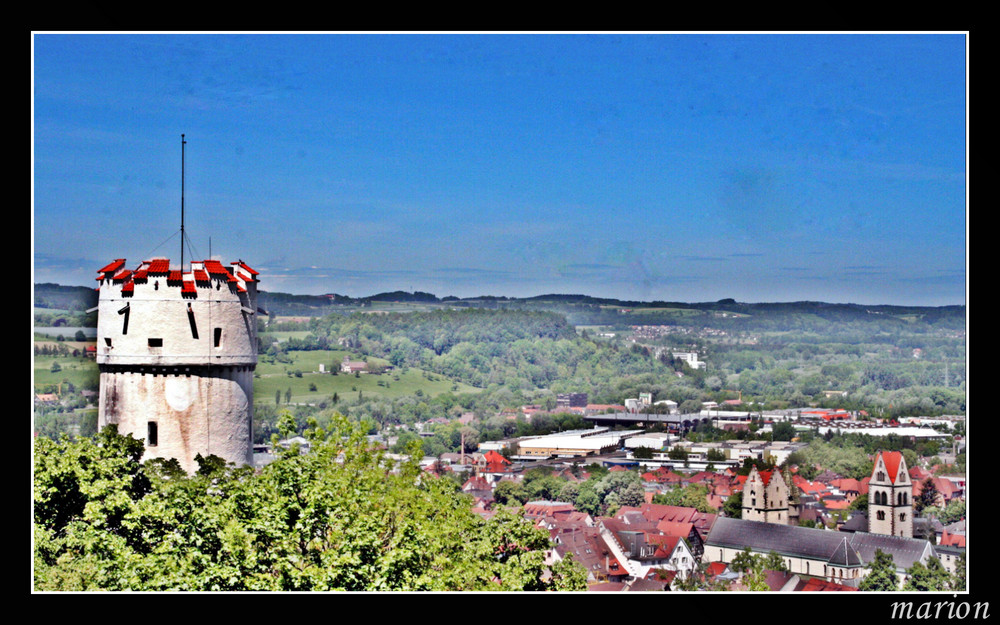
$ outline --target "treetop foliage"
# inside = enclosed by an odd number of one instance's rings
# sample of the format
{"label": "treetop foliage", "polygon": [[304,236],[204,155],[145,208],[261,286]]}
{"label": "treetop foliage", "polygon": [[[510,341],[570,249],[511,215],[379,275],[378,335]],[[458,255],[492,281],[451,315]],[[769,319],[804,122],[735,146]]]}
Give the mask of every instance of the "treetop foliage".
{"label": "treetop foliage", "polygon": [[[306,433],[312,449],[306,454],[293,445],[262,470],[218,466],[210,455],[195,475],[183,475],[168,461],[141,464],[142,442],[106,428],[94,439],[52,441],[41,437],[35,441],[34,585],[36,590],[519,590],[583,589],[586,572],[567,560],[549,569],[543,562],[549,538],[523,517],[502,511],[488,521],[470,512],[471,501],[453,481],[423,473],[414,460],[395,467],[380,451],[367,444],[364,433],[341,416],[323,429],[313,423]],[[295,419],[280,423],[286,435]]]}

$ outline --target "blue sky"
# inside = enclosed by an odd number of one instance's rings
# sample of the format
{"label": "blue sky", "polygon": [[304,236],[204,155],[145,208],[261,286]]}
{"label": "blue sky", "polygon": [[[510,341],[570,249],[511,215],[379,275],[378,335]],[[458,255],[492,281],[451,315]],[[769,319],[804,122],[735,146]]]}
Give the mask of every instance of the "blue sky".
{"label": "blue sky", "polygon": [[963,33],[909,34],[92,34],[35,33],[33,41],[33,211],[34,281],[92,285],[98,268],[118,257],[132,265],[154,256],[180,257],[181,134],[185,134],[185,227],[194,257],[245,261],[260,272],[265,291],[362,296],[395,289],[459,296],[576,293],[627,299],[699,302],[731,297],[746,302],[813,300],[878,304],[946,305],[967,302],[966,37]]}

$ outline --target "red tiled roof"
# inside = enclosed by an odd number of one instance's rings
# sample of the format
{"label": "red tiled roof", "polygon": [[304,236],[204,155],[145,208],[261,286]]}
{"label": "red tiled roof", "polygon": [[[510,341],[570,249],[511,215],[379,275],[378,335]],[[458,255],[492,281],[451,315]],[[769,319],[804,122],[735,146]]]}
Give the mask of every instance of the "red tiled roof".
{"label": "red tiled roof", "polygon": [[195,286],[193,282],[187,281],[183,281],[181,292],[184,294],[195,294],[196,292]]}
{"label": "red tiled roof", "polygon": [[134,281],[130,280],[124,284],[122,288],[122,294],[130,294],[134,292]]}
{"label": "red tiled roof", "polygon": [[484,456],[484,460],[489,464],[506,464],[508,465],[512,463],[500,454],[494,450],[489,450]]}
{"label": "red tiled roof", "polygon": [[723,562],[712,562],[708,564],[705,573],[707,577],[713,578],[725,572],[727,568],[727,564]]}
{"label": "red tiled roof", "polygon": [[885,465],[891,482],[895,483],[902,458],[902,453],[893,451],[884,451],[879,452]]}
{"label": "red tiled roof", "polygon": [[834,482],[835,486],[844,492],[860,492],[861,487],[858,480],[850,478],[844,478]]}
{"label": "red tiled roof", "polygon": [[97,271],[100,273],[108,273],[115,272],[119,269],[125,265],[126,259],[116,259],[116,260],[102,268]]}
{"label": "red tiled roof", "polygon": [[214,275],[221,275],[230,276],[229,272],[225,268],[219,260],[204,260],[204,266],[208,273]]}
{"label": "red tiled roof", "polygon": [[694,527],[692,523],[676,521],[661,520],[657,523],[656,527],[659,531],[666,535],[672,536],[689,537]]}
{"label": "red tiled roof", "polygon": [[182,272],[179,270],[170,270],[167,280],[169,282],[182,282]]}
{"label": "red tiled roof", "polygon": [[169,259],[163,258],[155,258],[148,261],[149,265],[147,270],[149,274],[167,274],[169,271]]}
{"label": "red tiled roof", "polygon": [[123,269],[115,274],[112,279],[113,281],[118,282],[123,282],[127,281],[131,278],[132,274],[131,270]]}
{"label": "red tiled roof", "polygon": [[259,273],[250,267],[245,263],[241,260],[232,264],[239,266],[249,272],[253,276],[259,275]]}
{"label": "red tiled roof", "polygon": [[194,277],[196,282],[208,282],[210,279],[208,273],[203,269],[196,269],[193,271]]}

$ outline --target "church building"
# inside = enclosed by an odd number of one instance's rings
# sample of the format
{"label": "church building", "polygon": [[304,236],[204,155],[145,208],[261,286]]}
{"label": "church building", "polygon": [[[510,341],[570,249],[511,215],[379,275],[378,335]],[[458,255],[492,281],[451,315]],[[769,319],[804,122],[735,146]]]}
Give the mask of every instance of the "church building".
{"label": "church building", "polygon": [[872,474],[869,484],[868,530],[870,533],[913,538],[913,513],[912,491],[913,485],[902,453],[881,451],[876,455]]}
{"label": "church building", "polygon": [[798,510],[793,493],[794,485],[780,471],[759,471],[753,466],[743,487],[742,496],[742,519],[746,520],[797,526]]}

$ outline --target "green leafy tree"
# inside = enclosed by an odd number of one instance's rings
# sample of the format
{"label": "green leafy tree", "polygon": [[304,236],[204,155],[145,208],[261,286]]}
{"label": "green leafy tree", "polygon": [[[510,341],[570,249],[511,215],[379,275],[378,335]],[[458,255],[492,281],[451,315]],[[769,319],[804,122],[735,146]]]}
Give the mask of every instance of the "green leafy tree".
{"label": "green leafy tree", "polygon": [[689,484],[682,487],[675,487],[662,493],[655,494],[651,503],[696,508],[699,512],[710,513],[714,513],[715,509],[710,506],[707,501],[708,489],[705,485],[699,484]]}
{"label": "green leafy tree", "polygon": [[936,506],[940,494],[932,478],[928,476],[921,484],[921,491],[913,500],[914,513],[919,514],[926,508],[932,508]]}
{"label": "green leafy tree", "polygon": [[722,512],[726,517],[733,518],[742,518],[742,491],[735,491],[724,501]]}
{"label": "green leafy tree", "polygon": [[966,555],[964,552],[957,558],[956,565],[956,570],[949,583],[952,591],[966,591]]}
{"label": "green leafy tree", "polygon": [[910,568],[906,570],[907,578],[902,590],[913,591],[942,591],[949,590],[952,579],[951,575],[946,571],[938,558],[930,557],[925,565],[918,560]]}
{"label": "green leafy tree", "polygon": [[[35,439],[35,588],[39,590],[356,590],[583,590],[586,574],[573,562],[547,567],[544,562],[549,536],[521,516],[502,511],[487,521],[471,512],[471,501],[452,480],[436,478],[420,470],[417,457],[396,468],[380,450],[369,444],[362,428],[337,414],[322,426],[310,419],[303,434],[311,443],[308,453],[295,446],[278,450],[278,458],[258,473],[247,467],[218,466],[209,455],[200,466],[213,469],[182,478],[161,462],[148,475],[140,462],[142,442],[104,429],[94,441],[69,442]],[[287,411],[278,418],[278,432],[285,437],[294,432],[295,420]]]}
{"label": "green leafy tree", "polygon": [[593,516],[599,515],[601,511],[601,499],[594,486],[588,481],[579,487],[576,499],[574,503],[576,509],[587,513]]}
{"label": "green leafy tree", "polygon": [[527,497],[520,484],[511,480],[503,480],[498,482],[494,490],[493,494],[495,502],[500,505],[520,505],[527,501]]}

